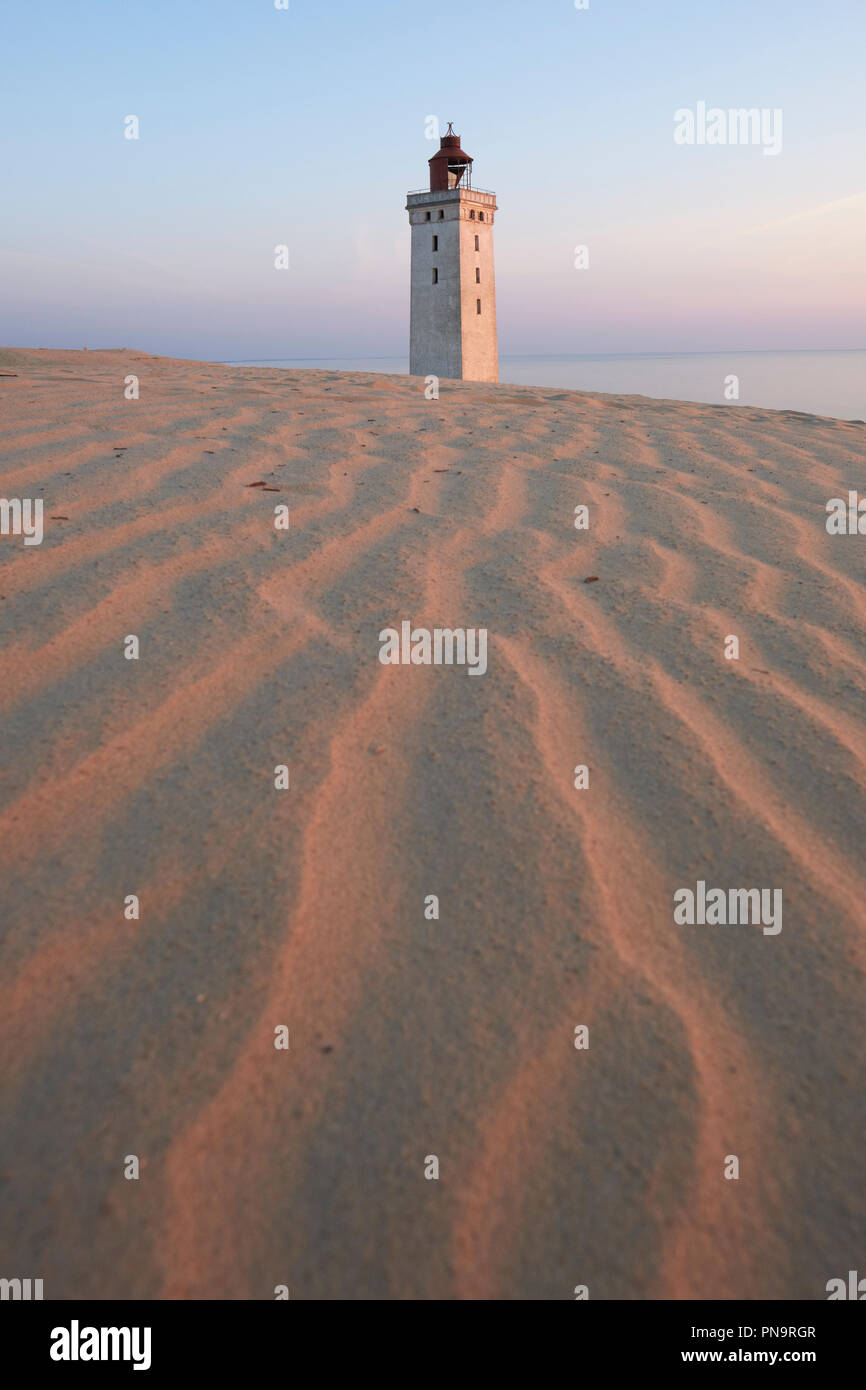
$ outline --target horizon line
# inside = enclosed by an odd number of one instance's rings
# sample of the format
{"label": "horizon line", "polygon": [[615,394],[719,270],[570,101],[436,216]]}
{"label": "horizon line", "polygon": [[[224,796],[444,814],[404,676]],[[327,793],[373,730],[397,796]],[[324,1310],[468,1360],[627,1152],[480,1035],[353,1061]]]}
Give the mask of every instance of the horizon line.
{"label": "horizon line", "polygon": [[[534,360],[560,360],[564,358],[575,358],[583,360],[597,360],[627,357],[662,357],[736,354],[740,355],[774,353],[794,354],[799,353],[828,353],[849,352],[854,353],[866,351],[865,345],[857,348],[765,348],[761,349],[727,348],[694,350],[682,349],[676,350],[599,353],[500,353],[500,361],[521,358],[530,358]],[[359,352],[351,354],[325,354],[314,356],[284,356],[268,358],[218,359],[223,365],[238,365],[288,361],[296,362],[311,361],[348,361],[360,358],[372,361],[392,360],[409,356],[406,351],[381,354]]]}

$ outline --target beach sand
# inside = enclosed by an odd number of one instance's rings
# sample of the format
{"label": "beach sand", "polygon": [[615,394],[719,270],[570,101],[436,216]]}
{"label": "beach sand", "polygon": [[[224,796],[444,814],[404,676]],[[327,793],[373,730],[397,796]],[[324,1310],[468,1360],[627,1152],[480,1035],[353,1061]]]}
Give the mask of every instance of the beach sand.
{"label": "beach sand", "polygon": [[[0,355],[0,495],[45,499],[43,544],[0,536],[0,862],[4,932],[0,965],[0,1275],[43,1278],[45,1298],[269,1298],[284,1284],[293,1299],[571,1299],[582,1284],[592,1299],[824,1299],[827,1280],[866,1266],[863,1112],[866,537],[827,535],[825,502],[862,485],[866,426],[796,413],[447,381],[429,402],[419,378],[217,365],[114,352],[4,351]],[[379,632],[408,618],[415,625],[487,628],[488,668],[381,665]],[[783,928],[674,924],[674,893],[698,885],[783,890]],[[287,532],[273,525],[279,504],[291,508]],[[589,507],[589,529],[574,529],[577,505]],[[140,639],[139,660],[123,657],[128,635]],[[139,377],[139,400],[123,397],[128,375]],[[289,768],[289,790],[275,789],[276,766]],[[124,917],[128,895],[140,898],[139,920]]]}

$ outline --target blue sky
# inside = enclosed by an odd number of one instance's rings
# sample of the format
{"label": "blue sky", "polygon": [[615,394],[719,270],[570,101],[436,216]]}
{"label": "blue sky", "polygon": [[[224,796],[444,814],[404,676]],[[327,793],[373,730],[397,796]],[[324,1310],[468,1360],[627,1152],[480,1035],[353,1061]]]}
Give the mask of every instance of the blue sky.
{"label": "blue sky", "polygon": [[[268,0],[123,3],[11,7],[4,16],[2,117],[5,206],[0,238],[3,343],[24,346],[138,347],[159,353],[210,358],[400,354],[407,344],[409,235],[404,193],[424,185],[433,144],[424,137],[427,116],[452,121],[475,160],[475,183],[499,194],[495,239],[501,352],[567,353],[866,346],[866,98],[863,78],[866,14],[864,0],[735,0],[731,3],[591,0],[585,12],[568,0],[372,0],[292,0],[285,12]],[[773,158],[755,146],[676,146],[672,136],[675,110],[709,106],[782,108],[784,148]],[[289,245],[291,269],[274,270],[274,246]],[[139,117],[140,139],[124,139],[124,117]],[[589,246],[589,270],[573,267],[577,244]]]}

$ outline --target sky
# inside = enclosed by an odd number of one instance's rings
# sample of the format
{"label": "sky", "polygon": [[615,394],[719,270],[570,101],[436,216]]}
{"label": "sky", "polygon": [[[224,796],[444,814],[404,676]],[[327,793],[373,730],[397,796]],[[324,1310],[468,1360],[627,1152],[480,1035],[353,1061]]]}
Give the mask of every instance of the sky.
{"label": "sky", "polygon": [[[0,342],[8,346],[127,348],[208,360],[398,355],[408,351],[409,234],[405,193],[427,186],[431,117],[453,124],[474,164],[474,183],[498,193],[495,238],[498,328],[502,355],[866,347],[866,82],[866,2],[858,0],[592,0],[581,10],[570,0],[294,0],[280,10],[272,0],[88,0],[83,4],[48,2],[6,8],[2,30],[3,214],[0,218]],[[767,155],[761,143],[676,143],[674,131],[699,105],[781,111],[781,150]],[[288,270],[275,269],[275,246],[288,246]],[[125,138],[129,115],[138,118],[138,140]]]}

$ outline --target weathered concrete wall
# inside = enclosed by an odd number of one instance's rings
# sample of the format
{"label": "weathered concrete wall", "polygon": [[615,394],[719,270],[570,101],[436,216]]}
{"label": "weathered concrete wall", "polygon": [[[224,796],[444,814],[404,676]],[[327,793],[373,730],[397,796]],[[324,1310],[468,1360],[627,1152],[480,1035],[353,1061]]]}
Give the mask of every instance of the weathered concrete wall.
{"label": "weathered concrete wall", "polygon": [[[493,209],[469,203],[461,206],[460,237],[462,320],[462,377],[467,380],[498,382],[498,353],[496,319],[493,244]],[[479,212],[484,212],[484,222],[479,221]],[[470,211],[476,212],[475,220],[470,219]],[[481,302],[481,314],[477,313],[479,298]],[[479,250],[474,249],[477,237]],[[480,283],[475,272],[480,273]]]}
{"label": "weathered concrete wall", "polygon": [[[435,193],[410,195],[407,205],[411,227],[410,374],[484,381],[498,381],[498,369],[492,229],[496,204],[493,195],[458,189]],[[433,269],[438,269],[438,283],[433,283]],[[438,237],[438,249],[433,251],[433,237]],[[477,312],[477,299],[481,299],[482,313]],[[476,266],[482,279],[477,283]],[[474,249],[477,235],[480,249]]]}
{"label": "weathered concrete wall", "polygon": [[[460,265],[459,243],[460,237],[459,201],[450,195],[438,195],[440,201],[410,209],[411,237],[410,374],[460,379],[462,373]],[[433,283],[433,269],[438,269],[438,283]],[[433,237],[438,237],[438,251],[433,250]],[[426,211],[431,211],[431,221],[426,220]],[[444,214],[443,220],[439,220],[440,209]]]}

